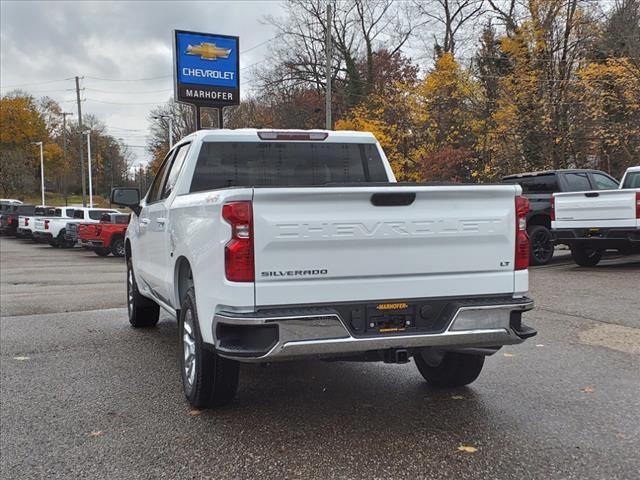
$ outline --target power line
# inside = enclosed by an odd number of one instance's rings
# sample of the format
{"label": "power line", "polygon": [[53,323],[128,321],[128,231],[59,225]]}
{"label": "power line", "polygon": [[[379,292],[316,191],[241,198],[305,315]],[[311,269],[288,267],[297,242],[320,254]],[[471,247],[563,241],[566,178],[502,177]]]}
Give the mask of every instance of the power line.
{"label": "power line", "polygon": [[66,79],[51,80],[47,81],[24,84],[3,85],[2,88],[17,88],[21,87],[30,86],[41,85],[71,80],[68,78],[64,78]]}
{"label": "power line", "polygon": [[93,102],[98,103],[116,105],[163,105],[167,103],[167,101],[149,102],[113,102],[90,98],[84,99],[89,102]]}
{"label": "power line", "polygon": [[144,91],[118,91],[108,90],[96,89],[88,87],[85,87],[86,90],[95,92],[111,94],[136,94],[136,95],[140,94],[163,93],[172,92],[173,90],[172,88],[170,89],[150,90]]}
{"label": "power line", "polygon": [[145,81],[149,81],[173,77],[173,75],[163,75],[161,76],[151,77],[132,79],[120,79],[104,78],[88,76],[84,78],[89,79],[100,81],[123,82],[132,82]]}

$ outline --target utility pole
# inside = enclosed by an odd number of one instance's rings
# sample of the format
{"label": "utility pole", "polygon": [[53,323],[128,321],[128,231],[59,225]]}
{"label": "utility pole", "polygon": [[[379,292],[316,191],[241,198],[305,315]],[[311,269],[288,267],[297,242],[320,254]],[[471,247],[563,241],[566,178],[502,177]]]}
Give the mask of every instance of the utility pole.
{"label": "utility pole", "polygon": [[[67,141],[66,120],[66,116],[71,116],[74,114],[70,112],[60,112],[63,117],[63,156],[65,167],[67,166]],[[67,204],[68,190],[68,173],[64,175],[64,190],[65,204]]]}
{"label": "utility pole", "polygon": [[31,142],[31,144],[35,145],[39,145],[40,151],[40,161],[41,181],[41,205],[44,206],[45,204],[45,189],[44,182],[43,151],[43,143],[44,142],[41,141],[37,142]]}
{"label": "utility pole", "polygon": [[93,209],[93,198],[92,179],[91,156],[91,130],[87,130],[83,132],[87,137],[88,160],[89,186],[89,207]]}
{"label": "utility pole", "polygon": [[83,207],[86,207],[86,196],[85,173],[83,141],[83,132],[84,132],[82,120],[82,116],[80,94],[80,89],[79,85],[80,77],[75,76],[76,90],[77,100],[78,118],[78,122],[80,138],[80,162],[81,166],[82,188],[82,195]]}
{"label": "utility pole", "polygon": [[173,146],[173,119],[172,115],[156,115],[158,116],[153,116],[152,118],[157,120],[161,120],[165,119],[168,120],[168,134],[169,148],[170,150]]}
{"label": "utility pole", "polygon": [[331,67],[332,47],[331,28],[332,20],[331,3],[327,2],[326,34],[325,39],[326,72],[326,130],[332,130],[332,96]]}

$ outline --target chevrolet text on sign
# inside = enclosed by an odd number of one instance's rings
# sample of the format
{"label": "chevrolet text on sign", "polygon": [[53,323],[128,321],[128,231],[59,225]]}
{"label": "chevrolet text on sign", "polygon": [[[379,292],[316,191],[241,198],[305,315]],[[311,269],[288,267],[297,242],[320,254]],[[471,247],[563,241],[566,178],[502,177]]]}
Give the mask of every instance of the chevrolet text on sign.
{"label": "chevrolet text on sign", "polygon": [[175,30],[174,34],[175,78],[175,93],[177,101],[194,104],[203,107],[221,107],[239,104],[239,37]]}

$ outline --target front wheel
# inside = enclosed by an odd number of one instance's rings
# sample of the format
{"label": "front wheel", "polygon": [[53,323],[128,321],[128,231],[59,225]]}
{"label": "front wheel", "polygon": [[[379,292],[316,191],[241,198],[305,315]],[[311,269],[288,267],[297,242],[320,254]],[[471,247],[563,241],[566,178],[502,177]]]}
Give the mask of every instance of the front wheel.
{"label": "front wheel", "polygon": [[127,301],[129,321],[132,326],[136,328],[151,327],[156,325],[159,319],[159,307],[156,303],[140,294],[138,290],[133,270],[131,258],[127,260]]}
{"label": "front wheel", "polygon": [[414,356],[414,360],[419,371],[423,377],[430,385],[438,387],[458,387],[468,385],[477,379],[483,367],[484,361],[484,355],[465,354],[456,352],[439,352],[429,348],[425,348],[418,352]]}
{"label": "front wheel", "polygon": [[530,241],[530,264],[534,266],[541,265],[545,265],[549,263],[553,257],[554,251],[554,243],[553,236],[548,228],[542,225],[532,225],[528,230],[528,234]]}
{"label": "front wheel", "polygon": [[183,387],[186,398],[193,407],[198,408],[218,407],[223,406],[231,402],[235,396],[237,390],[239,377],[239,366],[238,362],[221,357],[216,353],[212,345],[205,345],[201,336],[196,306],[194,290],[192,286],[186,293],[181,306],[179,329],[181,341],[181,349],[180,362]]}
{"label": "front wheel", "polygon": [[586,267],[590,267],[594,266],[598,264],[602,257],[602,251],[593,249],[582,245],[574,245],[571,249],[571,253],[574,260],[577,265]]}

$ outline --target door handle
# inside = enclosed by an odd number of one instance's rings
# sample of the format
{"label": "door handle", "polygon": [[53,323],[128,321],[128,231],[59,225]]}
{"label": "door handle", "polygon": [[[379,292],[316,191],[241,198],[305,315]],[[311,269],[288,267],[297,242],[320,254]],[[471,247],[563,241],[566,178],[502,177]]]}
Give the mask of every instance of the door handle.
{"label": "door handle", "polygon": [[139,222],[140,226],[142,227],[146,227],[150,222],[151,221],[147,218],[141,218]]}
{"label": "door handle", "polygon": [[163,225],[166,223],[166,218],[160,217],[159,216],[156,220],[158,224]]}

